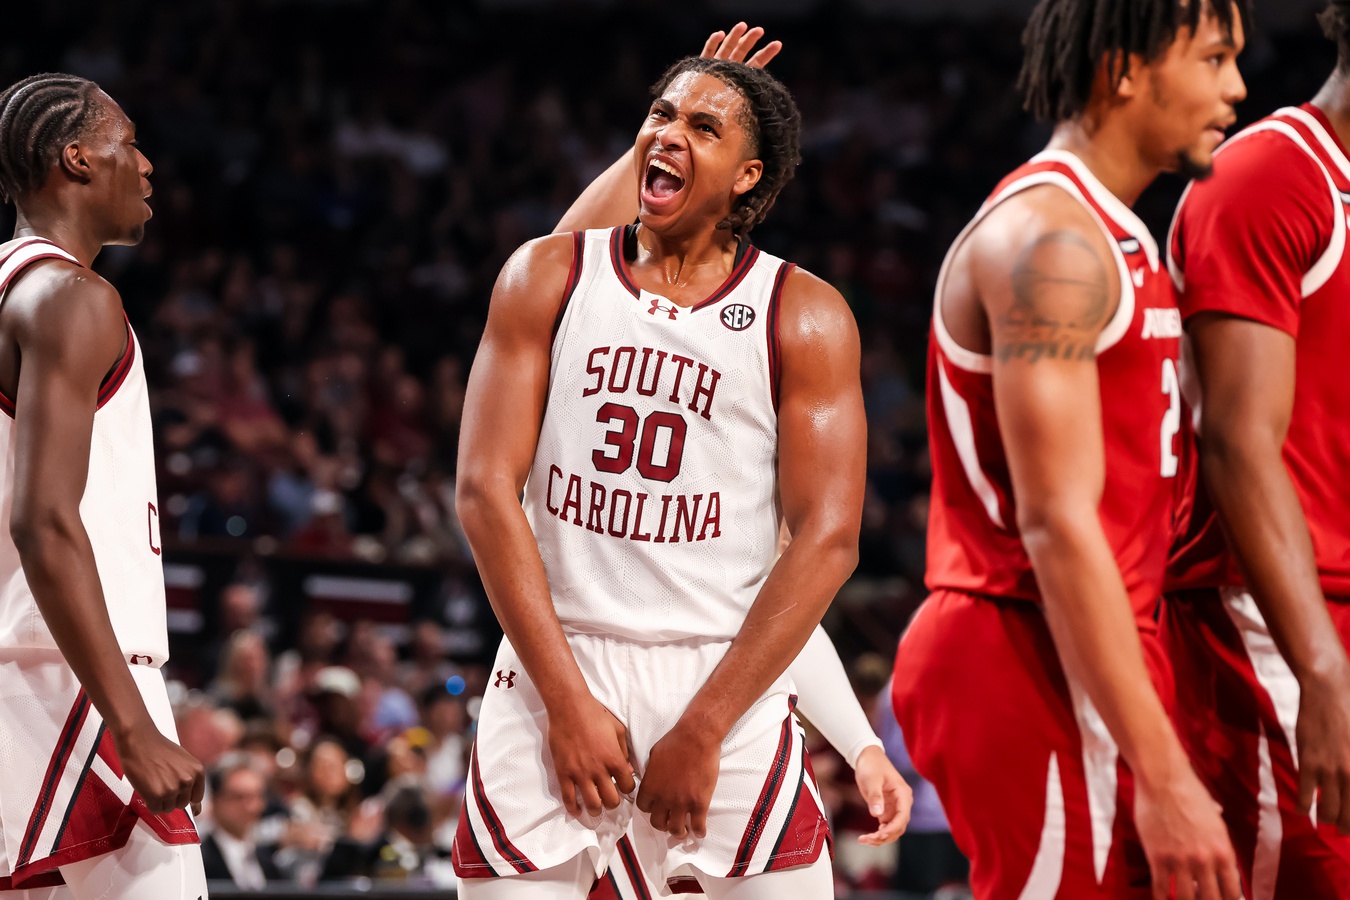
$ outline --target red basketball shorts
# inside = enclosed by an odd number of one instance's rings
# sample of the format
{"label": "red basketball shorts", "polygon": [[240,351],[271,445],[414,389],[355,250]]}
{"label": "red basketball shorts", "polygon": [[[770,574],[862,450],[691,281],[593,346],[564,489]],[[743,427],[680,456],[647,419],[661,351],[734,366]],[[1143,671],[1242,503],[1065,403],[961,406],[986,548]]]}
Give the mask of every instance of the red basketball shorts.
{"label": "red basketball shorts", "polygon": [[[1198,774],[1221,804],[1250,900],[1327,900],[1350,897],[1350,841],[1331,826],[1316,825],[1310,815],[1299,813],[1295,731],[1299,702],[1299,685],[1274,643],[1251,595],[1240,588],[1194,590],[1171,596],[1164,602],[1160,636],[1177,670],[1176,724]],[[1335,601],[1328,605],[1343,642],[1350,638],[1350,604]]]}
{"label": "red basketball shorts", "polygon": [[[1133,780],[1104,724],[1083,693],[1067,680],[1040,607],[1024,601],[986,598],[939,590],[925,601],[899,644],[892,697],[916,769],[937,788],[957,844],[970,859],[974,895],[982,900],[1118,898],[1150,898],[1150,872],[1132,820]],[[1171,688],[1168,666],[1154,634],[1143,633],[1145,659],[1155,684],[1166,705]]]}

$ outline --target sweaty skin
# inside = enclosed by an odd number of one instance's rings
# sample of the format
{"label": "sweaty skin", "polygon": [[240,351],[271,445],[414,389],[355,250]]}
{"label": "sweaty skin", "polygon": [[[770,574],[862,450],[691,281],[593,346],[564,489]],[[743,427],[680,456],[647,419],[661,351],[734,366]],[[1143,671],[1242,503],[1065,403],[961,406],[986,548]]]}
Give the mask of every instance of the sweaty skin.
{"label": "sweaty skin", "polygon": [[84,139],[67,145],[40,190],[16,199],[19,212],[16,236],[44,236],[75,255],[85,269],[58,259],[36,263],[18,278],[0,309],[0,389],[15,400],[15,493],[9,525],[28,584],[59,649],[109,728],[127,778],[154,814],[200,803],[204,790],[203,767],[190,754],[161,734],[150,717],[113,632],[90,542],[78,511],[88,473],[94,415],[100,383],[125,351],[128,332],[120,298],[114,288],[88,268],[102,245],[139,242],[148,216],[150,164],[135,146],[133,125],[111,99],[100,93],[101,115]]}
{"label": "sweaty skin", "polygon": [[[1017,504],[1018,526],[1040,589],[1047,622],[1065,669],[1084,687],[1136,777],[1135,822],[1152,870],[1154,897],[1238,898],[1241,890],[1235,857],[1218,809],[1194,773],[1149,678],[1125,586],[1097,514],[1105,482],[1102,415],[1094,344],[1119,303],[1120,284],[1107,240],[1086,209],[1057,187],[1040,185],[1006,200],[974,229],[956,253],[940,304],[950,332],[961,347],[992,356],[995,405]],[[1193,35],[1184,28],[1171,48],[1152,64],[1137,59],[1113,96],[1106,93],[1104,69],[1087,114],[1057,127],[1050,147],[1075,153],[1113,194],[1130,204],[1163,169],[1205,168],[1245,91],[1234,61],[1243,41],[1239,25],[1229,37],[1208,14]]]}

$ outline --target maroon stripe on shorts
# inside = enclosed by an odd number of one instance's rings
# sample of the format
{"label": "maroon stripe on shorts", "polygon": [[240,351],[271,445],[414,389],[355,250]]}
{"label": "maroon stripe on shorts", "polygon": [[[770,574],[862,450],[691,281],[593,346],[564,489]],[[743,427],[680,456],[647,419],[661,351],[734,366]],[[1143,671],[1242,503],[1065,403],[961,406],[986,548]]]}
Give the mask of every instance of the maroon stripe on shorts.
{"label": "maroon stripe on shorts", "polygon": [[87,717],[90,704],[86,693],[81,689],[78,694],[58,739],[57,746],[52,757],[27,829],[21,845],[19,857],[14,865],[15,871],[24,867],[30,862],[38,839],[47,819],[55,792],[69,761],[75,741]]}
{"label": "maroon stripe on shorts", "polygon": [[472,749],[471,772],[475,798],[480,814],[487,826],[494,845],[499,853],[521,874],[537,871],[537,867],[526,858],[510,840],[503,825],[485,795],[479,768],[476,741]]}
{"label": "maroon stripe on shorts", "polygon": [[726,877],[738,877],[746,874],[750,860],[762,835],[769,814],[773,807],[785,779],[787,764],[791,751],[793,718],[790,713],[783,723],[778,750],[739,847],[735,863]]}
{"label": "maroon stripe on shorts", "polygon": [[631,843],[626,834],[619,839],[617,848],[634,891],[639,900],[653,900],[647,888],[645,879],[638,863]]}

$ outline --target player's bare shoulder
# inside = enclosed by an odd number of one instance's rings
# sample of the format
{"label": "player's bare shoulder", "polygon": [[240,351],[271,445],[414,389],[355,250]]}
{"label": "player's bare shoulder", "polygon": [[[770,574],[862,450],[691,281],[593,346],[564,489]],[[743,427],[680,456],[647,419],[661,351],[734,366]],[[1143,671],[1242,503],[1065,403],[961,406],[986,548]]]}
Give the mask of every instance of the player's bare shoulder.
{"label": "player's bare shoulder", "polygon": [[785,278],[780,303],[778,330],[787,365],[789,354],[805,354],[805,364],[822,361],[824,353],[858,352],[859,334],[853,314],[844,297],[830,284],[807,270],[794,266]]}
{"label": "player's bare shoulder", "polygon": [[576,261],[576,237],[572,232],[548,235],[528,241],[516,250],[503,266],[494,288],[492,303],[495,313],[509,311],[512,316],[545,317],[550,328],[557,313],[569,276]]}
{"label": "player's bare shoulder", "polygon": [[983,310],[993,354],[1005,362],[1015,359],[1032,362],[1042,359],[1094,360],[1096,337],[1111,319],[1120,299],[1121,285],[1113,253],[1100,227],[1083,203],[1058,186],[1042,185],[1026,189],[1003,201],[974,228],[961,249],[966,287]]}
{"label": "player's bare shoulder", "polygon": [[127,339],[125,316],[120,294],[106,279],[86,267],[61,259],[39,260],[26,268],[10,287],[0,307],[0,339],[5,344],[0,358],[4,381],[12,384],[17,377],[17,350],[41,348],[54,353],[54,358],[66,358],[111,366],[123,352]]}

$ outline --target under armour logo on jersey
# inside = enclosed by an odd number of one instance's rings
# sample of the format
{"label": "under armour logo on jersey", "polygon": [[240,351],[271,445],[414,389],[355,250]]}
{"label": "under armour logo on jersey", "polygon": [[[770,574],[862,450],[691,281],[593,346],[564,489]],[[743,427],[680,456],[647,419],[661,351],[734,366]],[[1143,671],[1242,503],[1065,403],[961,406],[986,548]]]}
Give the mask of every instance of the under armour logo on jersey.
{"label": "under armour logo on jersey", "polygon": [[659,310],[667,313],[669,320],[676,320],[677,316],[678,308],[672,304],[668,306],[662,304],[662,298],[658,297],[654,297],[651,301],[651,306],[648,311],[650,315],[655,316]]}
{"label": "under armour logo on jersey", "polygon": [[732,304],[723,309],[720,316],[722,323],[729,329],[735,331],[742,331],[749,327],[755,319],[755,312],[753,308],[742,304]]}
{"label": "under armour logo on jersey", "polygon": [[1142,246],[1139,240],[1131,237],[1123,239],[1119,241],[1119,246],[1123,254],[1133,254],[1139,252]]}
{"label": "under armour logo on jersey", "polygon": [[497,670],[496,674],[496,678],[494,682],[494,687],[502,687],[504,682],[506,689],[514,688],[514,680],[517,674],[512,670],[505,673],[501,670]]}
{"label": "under armour logo on jersey", "polygon": [[135,665],[143,664],[139,661],[144,660],[144,665],[151,665],[153,661],[151,656],[132,654],[129,659],[130,664]]}

